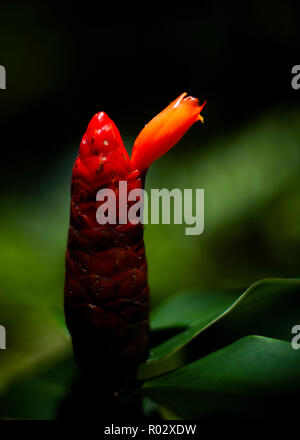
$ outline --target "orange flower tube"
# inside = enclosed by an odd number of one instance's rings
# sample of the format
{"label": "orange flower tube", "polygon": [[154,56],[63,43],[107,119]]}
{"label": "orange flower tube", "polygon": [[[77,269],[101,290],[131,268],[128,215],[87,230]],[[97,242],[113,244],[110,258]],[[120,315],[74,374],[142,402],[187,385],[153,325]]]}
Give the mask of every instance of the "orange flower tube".
{"label": "orange flower tube", "polygon": [[131,159],[132,170],[138,170],[143,173],[148,169],[153,162],[161,157],[177,143],[195,122],[199,120],[203,123],[203,118],[201,113],[206,101],[200,106],[198,99],[187,95],[187,93],[182,93],[177,99],[172,102],[161,112],[150,121],[139,134],[134,144]]}

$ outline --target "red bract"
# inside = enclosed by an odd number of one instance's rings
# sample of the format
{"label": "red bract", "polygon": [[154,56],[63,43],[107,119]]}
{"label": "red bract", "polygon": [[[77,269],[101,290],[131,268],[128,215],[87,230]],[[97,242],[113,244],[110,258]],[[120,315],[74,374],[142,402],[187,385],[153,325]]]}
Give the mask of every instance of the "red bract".
{"label": "red bract", "polygon": [[203,106],[199,106],[196,98],[186,97],[184,93],[155,118],[142,130],[135,143],[131,161],[126,151],[119,132],[112,120],[102,111],[93,117],[81,142],[78,156],[75,162],[72,175],[70,224],[66,257],[65,300],[65,312],[67,324],[71,334],[76,358],[83,371],[97,375],[103,371],[115,378],[116,390],[126,375],[130,375],[136,365],[147,357],[149,341],[149,293],[142,224],[98,224],[96,218],[96,212],[101,202],[96,201],[96,195],[99,189],[108,188],[114,191],[118,200],[119,180],[127,181],[127,191],[137,188],[142,188],[145,174],[151,163],[166,152],[177,142],[196,120],[201,120],[200,112]]}

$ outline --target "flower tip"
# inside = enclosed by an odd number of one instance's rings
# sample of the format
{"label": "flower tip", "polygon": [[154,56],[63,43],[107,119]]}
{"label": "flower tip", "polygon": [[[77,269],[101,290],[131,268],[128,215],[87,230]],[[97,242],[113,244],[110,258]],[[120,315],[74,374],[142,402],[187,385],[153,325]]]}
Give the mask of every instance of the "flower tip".
{"label": "flower tip", "polygon": [[200,105],[198,110],[199,112],[199,113],[197,117],[197,120],[202,121],[200,122],[204,123],[204,119],[202,115],[201,114],[202,109],[203,109],[206,104],[207,100],[205,100],[203,104],[201,106]]}
{"label": "flower tip", "polygon": [[185,98],[188,99],[191,97],[186,98],[187,94],[187,92],[185,92],[181,94],[174,102],[169,105],[172,105],[173,103],[173,108],[177,108]]}
{"label": "flower tip", "polygon": [[201,112],[205,105],[206,105],[207,101],[207,99],[205,99],[204,103],[201,105],[199,111]]}

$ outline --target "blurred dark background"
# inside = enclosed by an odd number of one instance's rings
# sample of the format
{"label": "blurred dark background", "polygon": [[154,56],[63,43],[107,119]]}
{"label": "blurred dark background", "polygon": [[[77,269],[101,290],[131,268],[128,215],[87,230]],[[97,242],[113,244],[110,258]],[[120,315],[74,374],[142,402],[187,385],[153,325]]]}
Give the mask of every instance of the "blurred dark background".
{"label": "blurred dark background", "polygon": [[1,62],[7,69],[7,92],[1,92],[1,112],[2,156],[5,172],[1,173],[1,191],[16,189],[20,191],[32,183],[34,187],[45,170],[40,161],[47,155],[47,169],[53,166],[60,155],[70,148],[70,140],[79,141],[89,120],[94,113],[103,109],[115,120],[124,136],[131,134],[136,135],[146,122],[172,99],[184,91],[208,100],[206,126],[196,136],[201,147],[205,140],[225,132],[231,132],[257,114],[276,108],[297,104],[297,96],[290,86],[291,68],[297,61],[299,38],[297,23],[299,8],[295,2],[270,2],[263,0],[238,5],[234,2],[181,2],[177,5],[148,3],[138,5],[98,2],[94,4],[51,2],[1,2]]}
{"label": "blurred dark background", "polygon": [[1,200],[0,237],[0,322],[8,328],[9,344],[15,348],[6,352],[1,365],[0,388],[5,389],[18,374],[65,349],[68,343],[61,323],[65,248],[68,222],[70,175],[81,138],[92,115],[103,109],[116,122],[128,150],[146,122],[184,91],[208,102],[203,112],[205,125],[197,124],[172,151],[153,166],[147,182],[148,187],[205,188],[205,230],[202,236],[193,237],[184,235],[184,225],[147,225],[145,234],[153,308],[165,297],[186,289],[235,289],[240,291],[255,280],[265,277],[299,275],[300,237],[300,208],[299,201],[300,179],[300,92],[291,87],[291,68],[299,62],[299,5],[291,1],[285,2],[260,0],[248,3],[220,2],[143,3],[21,2],[2,2],[0,17],[0,64],[6,67],[8,89],[0,91],[1,162],[0,185]]}

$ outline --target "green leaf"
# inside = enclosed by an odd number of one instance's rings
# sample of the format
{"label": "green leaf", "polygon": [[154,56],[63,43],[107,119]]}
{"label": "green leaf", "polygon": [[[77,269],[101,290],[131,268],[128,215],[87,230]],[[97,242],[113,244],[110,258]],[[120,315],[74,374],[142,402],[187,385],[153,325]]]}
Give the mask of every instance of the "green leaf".
{"label": "green leaf", "polygon": [[[162,374],[184,365],[187,361],[187,345],[197,337],[199,341],[199,356],[228,344],[241,337],[251,334],[260,334],[266,336],[289,340],[292,326],[297,322],[300,299],[299,289],[300,279],[266,279],[257,282],[252,285],[235,301],[229,305],[230,301],[224,301],[224,296],[220,294],[220,306],[217,306],[217,301],[212,303],[214,307],[203,309],[199,308],[199,320],[168,340],[151,349],[148,360],[139,366],[139,379],[144,380]],[[168,321],[161,319],[162,324]],[[181,300],[182,309],[185,306]],[[166,309],[163,315],[167,315]],[[174,318],[175,323],[179,322]]]}
{"label": "green leaf", "polygon": [[145,383],[143,387],[143,392],[156,402],[168,408],[182,418],[194,418],[209,414],[221,412],[225,414],[232,413],[263,413],[267,401],[270,405],[273,399],[278,398],[285,404],[285,396],[289,398],[296,395],[300,390],[300,351],[294,350],[289,342],[258,336],[247,336],[228,346],[206,356],[173,372],[166,374]]}
{"label": "green leaf", "polygon": [[[229,312],[206,333],[207,341],[211,346],[211,350],[215,350],[221,346],[232,342],[240,338],[250,334],[257,334],[268,337],[291,341],[291,328],[299,322],[300,298],[300,279],[266,279],[255,283],[241,296]],[[212,339],[218,334],[218,340],[212,345]],[[204,342],[199,339],[199,343]]]}
{"label": "green leaf", "polygon": [[204,316],[208,319],[211,316],[222,313],[234,300],[237,295],[230,293],[224,295],[219,292],[208,291],[208,292],[191,291],[187,292],[183,292],[173,297],[166,301],[151,314],[151,330],[164,329],[178,327],[186,327],[199,322],[199,317]]}

